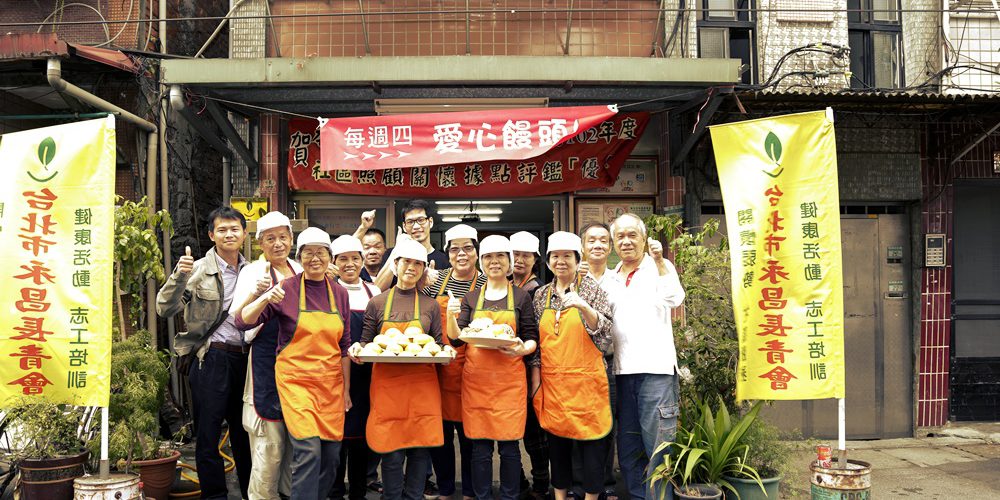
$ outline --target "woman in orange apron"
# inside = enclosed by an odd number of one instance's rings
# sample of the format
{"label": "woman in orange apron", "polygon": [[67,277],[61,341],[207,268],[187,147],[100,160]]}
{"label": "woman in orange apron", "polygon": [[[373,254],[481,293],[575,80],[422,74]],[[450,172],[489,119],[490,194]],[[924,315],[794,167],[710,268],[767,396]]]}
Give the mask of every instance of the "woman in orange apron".
{"label": "woman in orange apron", "polygon": [[518,442],[523,436],[527,413],[524,402],[527,398],[525,356],[535,352],[538,336],[534,314],[528,293],[512,285],[507,278],[512,262],[510,241],[502,236],[493,235],[484,239],[481,245],[480,266],[488,278],[487,284],[469,293],[460,302],[457,297],[449,301],[449,334],[457,344],[459,331],[475,319],[488,318],[496,325],[508,325],[519,340],[514,346],[500,350],[483,348],[472,345],[467,346],[462,389],[462,409],[465,434],[472,442],[472,484],[477,500],[492,500],[494,441],[500,456],[500,500],[516,500],[519,495],[521,460]]}
{"label": "woman in orange apron", "polygon": [[[530,471],[531,479],[530,492],[535,500],[545,500],[549,495],[550,480],[549,467],[549,452],[546,434],[540,427],[530,397],[525,402],[528,411],[523,440],[525,450],[529,456],[531,467]],[[521,231],[511,235],[510,240],[513,253],[513,266],[511,280],[514,285],[529,293],[532,299],[541,282],[534,271],[539,254],[539,239],[532,233]],[[522,492],[528,489],[528,482],[522,470],[521,477]]]}
{"label": "woman in orange apron", "polygon": [[536,292],[533,303],[539,326],[540,380],[535,378],[533,403],[541,427],[548,432],[552,478],[556,500],[564,500],[572,483],[572,450],[575,443],[582,451],[585,500],[597,500],[603,486],[603,469],[609,443],[607,439],[612,426],[609,390],[603,355],[611,346],[611,308],[606,294],[591,277],[579,279],[577,271],[582,253],[581,239],[574,234],[560,231],[549,236],[547,250],[547,263],[555,278]]}
{"label": "woman in orange apron", "polygon": [[298,236],[298,257],[304,268],[302,273],[285,280],[243,308],[238,316],[237,326],[255,326],[276,317],[279,323],[275,377],[283,415],[292,447],[292,499],[325,499],[333,483],[343,437],[345,412],[351,408],[349,359],[345,357],[350,337],[349,327],[340,311],[350,311],[347,291],[326,277],[326,271],[332,257],[328,233],[317,228],[308,228]]}
{"label": "woman in orange apron", "polygon": [[[435,366],[431,364],[407,364],[375,363],[372,370],[371,391],[371,410],[365,427],[369,448],[382,455],[381,463],[384,499],[389,500],[422,500],[430,459],[428,448],[443,445],[440,390]],[[407,239],[396,244],[394,264],[398,280],[396,286],[370,300],[365,312],[361,342],[351,345],[349,353],[356,360],[361,348],[377,336],[393,327],[402,331],[415,326],[441,343],[441,318],[437,301],[417,292],[417,283],[424,273],[428,254],[421,244]],[[405,476],[403,470],[404,459],[406,463]]]}
{"label": "woman in orange apron", "polygon": [[[370,408],[369,400],[371,375],[371,364],[352,364],[350,368],[351,387],[350,394],[352,406],[345,416],[344,437],[339,462],[331,494],[332,498],[342,498],[346,493],[349,500],[363,500],[367,493],[367,483],[366,478],[370,453],[365,437],[365,428]],[[361,241],[352,235],[344,235],[335,239],[331,245],[335,265],[339,272],[338,282],[347,290],[350,302],[350,334],[352,343],[360,341],[363,331],[363,323],[364,313],[370,300],[382,292],[374,285],[361,280],[360,273],[363,268],[362,245]],[[345,475],[348,479],[349,489],[345,488]]]}
{"label": "woman in orange apron", "polygon": [[[471,443],[465,436],[462,423],[462,388],[466,346],[455,346],[456,356],[452,362],[437,366],[441,390],[444,442],[443,446],[431,450],[432,465],[437,478],[438,493],[440,497],[451,497],[455,491],[455,458],[454,435],[458,434],[463,500],[470,500],[474,495],[471,472]],[[440,307],[442,316],[442,327],[447,328],[447,306],[450,293],[461,298],[472,290],[485,285],[487,276],[477,271],[478,252],[476,246],[478,242],[477,230],[465,224],[458,224],[445,231],[445,247],[451,268],[440,273],[438,279],[423,291],[429,296],[435,297]],[[442,335],[444,344],[449,344],[449,335]]]}

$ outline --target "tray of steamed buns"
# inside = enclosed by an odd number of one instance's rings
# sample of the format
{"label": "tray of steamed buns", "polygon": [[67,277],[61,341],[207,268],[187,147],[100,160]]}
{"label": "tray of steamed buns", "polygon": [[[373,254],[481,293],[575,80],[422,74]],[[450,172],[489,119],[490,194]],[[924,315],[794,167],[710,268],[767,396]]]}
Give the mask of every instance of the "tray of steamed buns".
{"label": "tray of steamed buns", "polygon": [[384,363],[448,363],[454,358],[456,353],[451,346],[437,344],[431,336],[426,334],[418,327],[409,327],[404,331],[394,328],[389,328],[383,333],[375,336],[373,340],[362,348],[357,358],[363,362]]}
{"label": "tray of steamed buns", "polygon": [[475,318],[467,327],[462,329],[458,338],[468,344],[479,347],[495,349],[502,347],[508,347],[514,345],[521,341],[516,336],[513,330],[509,325],[503,324],[496,324],[489,318]]}

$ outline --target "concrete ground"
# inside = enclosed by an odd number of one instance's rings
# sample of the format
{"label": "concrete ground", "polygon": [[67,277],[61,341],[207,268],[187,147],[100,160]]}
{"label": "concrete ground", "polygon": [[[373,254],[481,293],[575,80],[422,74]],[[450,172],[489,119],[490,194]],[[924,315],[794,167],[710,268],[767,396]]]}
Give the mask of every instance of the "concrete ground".
{"label": "concrete ground", "polygon": [[[926,437],[847,442],[848,458],[866,461],[872,465],[872,498],[885,499],[905,498],[922,499],[979,499],[1000,498],[1000,423],[959,423],[936,429]],[[782,499],[808,499],[810,495],[810,464],[815,458],[812,442],[796,443],[797,450],[792,459],[796,473],[782,482]],[[230,485],[230,500],[240,500],[234,472],[228,475]],[[184,448],[182,460],[193,463],[193,444]],[[619,493],[623,500],[627,497],[619,480]],[[367,500],[379,500],[379,495],[370,493]],[[527,467],[527,453],[521,453]],[[498,468],[498,459],[494,460],[494,467]]]}
{"label": "concrete ground", "polygon": [[[866,461],[872,465],[872,498],[971,499],[1000,498],[1000,423],[981,423],[969,424],[959,423],[935,430],[932,437],[927,437],[847,442],[848,458]],[[815,452],[802,443],[804,449],[796,453],[793,460],[801,473],[783,482],[782,498],[793,499],[809,498],[810,482],[809,464],[815,459]]]}

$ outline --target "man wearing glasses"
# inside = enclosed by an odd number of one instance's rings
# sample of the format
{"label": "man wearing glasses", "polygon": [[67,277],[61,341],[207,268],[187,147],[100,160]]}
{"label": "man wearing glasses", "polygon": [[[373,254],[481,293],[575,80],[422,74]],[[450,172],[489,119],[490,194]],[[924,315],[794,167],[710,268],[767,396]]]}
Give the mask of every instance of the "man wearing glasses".
{"label": "man wearing glasses", "polygon": [[[433,248],[430,239],[430,235],[434,220],[430,213],[430,205],[426,200],[414,199],[407,202],[401,209],[402,221],[402,230],[407,236],[421,244],[428,251],[427,281],[433,283],[437,276],[436,270],[440,270],[450,268],[448,254]],[[375,284],[382,290],[386,290],[393,286],[395,281],[392,272],[393,266],[386,266],[385,263],[393,258],[393,249],[389,249],[385,254],[382,268],[375,279]]]}

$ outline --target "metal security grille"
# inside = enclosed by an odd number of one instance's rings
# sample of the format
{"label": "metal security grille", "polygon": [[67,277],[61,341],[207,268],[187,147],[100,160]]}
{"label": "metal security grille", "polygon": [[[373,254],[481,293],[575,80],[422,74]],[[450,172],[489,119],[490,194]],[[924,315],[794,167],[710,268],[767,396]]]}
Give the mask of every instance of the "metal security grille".
{"label": "metal security grille", "polygon": [[[273,2],[271,14],[297,16],[276,18],[271,36],[276,38],[281,57],[349,57],[366,56],[517,55],[530,56],[553,55],[647,57],[653,54],[654,40],[662,38],[664,12],[660,1],[620,0],[596,0],[557,2],[550,0],[524,0],[505,2],[487,0],[429,1],[408,0],[352,1],[319,1],[288,0]],[[274,55],[274,42],[268,42],[269,55]]]}

